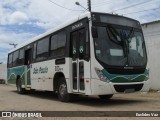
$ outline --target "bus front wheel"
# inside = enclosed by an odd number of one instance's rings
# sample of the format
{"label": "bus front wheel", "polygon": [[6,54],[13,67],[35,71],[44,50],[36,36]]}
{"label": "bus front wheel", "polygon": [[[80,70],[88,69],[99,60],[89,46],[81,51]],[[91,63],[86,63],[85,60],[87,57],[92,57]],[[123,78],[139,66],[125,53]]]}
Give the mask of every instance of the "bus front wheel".
{"label": "bus front wheel", "polygon": [[113,94],[109,94],[111,95],[99,95],[99,98],[105,100],[110,100],[108,99],[112,98]]}
{"label": "bus front wheel", "polygon": [[65,102],[70,102],[71,101],[71,97],[72,95],[67,92],[67,85],[65,79],[66,78],[60,78],[58,85],[58,97],[60,101]]}
{"label": "bus front wheel", "polygon": [[17,86],[17,91],[19,94],[23,94],[27,92],[24,90],[26,89],[22,88],[21,84],[22,86],[21,81],[22,80],[18,79]]}

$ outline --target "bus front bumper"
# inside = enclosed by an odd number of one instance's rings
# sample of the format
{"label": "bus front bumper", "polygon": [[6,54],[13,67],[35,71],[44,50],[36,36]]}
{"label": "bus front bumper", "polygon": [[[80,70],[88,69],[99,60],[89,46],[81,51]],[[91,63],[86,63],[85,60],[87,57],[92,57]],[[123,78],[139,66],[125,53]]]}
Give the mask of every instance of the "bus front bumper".
{"label": "bus front bumper", "polygon": [[141,91],[141,92],[145,92],[149,91],[150,86],[149,84],[149,80],[142,82],[125,83],[115,83],[109,82],[111,83],[104,82],[96,79],[92,79],[91,82],[91,94],[94,95],[105,95],[109,94],[122,93],[131,93]]}

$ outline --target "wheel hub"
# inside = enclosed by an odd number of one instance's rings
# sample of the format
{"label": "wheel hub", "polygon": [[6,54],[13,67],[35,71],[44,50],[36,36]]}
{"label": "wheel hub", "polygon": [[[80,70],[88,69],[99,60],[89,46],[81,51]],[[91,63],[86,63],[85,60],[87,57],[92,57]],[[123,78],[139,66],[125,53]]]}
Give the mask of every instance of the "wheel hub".
{"label": "wheel hub", "polygon": [[67,85],[63,84],[61,86],[60,84],[59,92],[62,97],[66,94],[66,86]]}

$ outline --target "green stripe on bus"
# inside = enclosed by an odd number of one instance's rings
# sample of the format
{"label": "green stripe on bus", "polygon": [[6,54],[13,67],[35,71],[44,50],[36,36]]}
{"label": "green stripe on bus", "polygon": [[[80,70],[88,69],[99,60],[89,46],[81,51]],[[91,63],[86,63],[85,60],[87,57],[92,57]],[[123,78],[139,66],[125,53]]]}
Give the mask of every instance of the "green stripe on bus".
{"label": "green stripe on bus", "polygon": [[[24,70],[25,69],[24,66],[18,66],[20,67],[8,68],[7,72],[7,76],[8,84],[16,84],[16,79],[17,75],[20,75],[20,78],[22,82],[22,85],[25,85],[25,81]],[[30,76],[30,67],[27,67],[27,85],[31,85]]]}
{"label": "green stripe on bus", "polygon": [[143,82],[147,77],[148,79],[147,75],[148,77],[148,70],[144,70],[146,71],[142,74],[135,74],[131,75],[117,74],[111,74],[108,72],[106,72],[108,71],[104,69],[103,71],[102,69],[103,74],[106,75],[106,76],[111,82],[116,83],[125,83],[129,82],[127,83],[132,82]]}

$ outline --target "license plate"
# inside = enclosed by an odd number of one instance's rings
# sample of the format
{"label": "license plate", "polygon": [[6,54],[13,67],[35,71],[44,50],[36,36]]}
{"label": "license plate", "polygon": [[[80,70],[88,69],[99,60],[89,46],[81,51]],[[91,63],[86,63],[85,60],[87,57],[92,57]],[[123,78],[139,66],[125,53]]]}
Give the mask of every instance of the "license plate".
{"label": "license plate", "polygon": [[123,92],[128,93],[136,92],[135,91],[135,89],[127,89]]}

